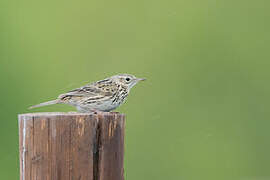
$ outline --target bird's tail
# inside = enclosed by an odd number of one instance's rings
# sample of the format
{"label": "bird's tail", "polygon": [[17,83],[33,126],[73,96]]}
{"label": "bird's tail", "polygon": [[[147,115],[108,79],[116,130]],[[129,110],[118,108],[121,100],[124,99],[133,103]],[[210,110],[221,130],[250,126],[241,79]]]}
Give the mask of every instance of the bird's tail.
{"label": "bird's tail", "polygon": [[59,102],[59,100],[57,99],[55,100],[54,100],[42,103],[29,107],[29,109],[38,108],[39,107],[51,105],[60,103]]}

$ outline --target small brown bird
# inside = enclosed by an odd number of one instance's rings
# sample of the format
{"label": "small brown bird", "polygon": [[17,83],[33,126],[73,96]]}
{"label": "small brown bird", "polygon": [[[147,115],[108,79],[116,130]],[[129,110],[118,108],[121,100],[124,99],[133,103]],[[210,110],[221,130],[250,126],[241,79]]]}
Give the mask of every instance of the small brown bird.
{"label": "small brown bird", "polygon": [[127,74],[122,74],[120,75],[116,75],[93,83],[87,84],[87,85],[70,91],[64,94],[62,94],[55,100],[50,101],[46,102],[36,105],[30,107],[30,109],[49,105],[58,104],[67,104],[76,107],[79,112],[89,112],[102,111],[107,112],[115,109],[122,104],[126,99],[129,93],[131,88],[139,82],[145,80],[144,78],[136,78],[135,76]]}

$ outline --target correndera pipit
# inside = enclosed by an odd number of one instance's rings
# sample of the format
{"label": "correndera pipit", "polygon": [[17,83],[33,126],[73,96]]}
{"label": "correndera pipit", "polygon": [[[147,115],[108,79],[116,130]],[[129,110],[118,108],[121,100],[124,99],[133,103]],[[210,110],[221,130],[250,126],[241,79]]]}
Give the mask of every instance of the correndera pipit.
{"label": "correndera pipit", "polygon": [[127,74],[116,75],[93,83],[88,84],[79,88],[72,90],[64,94],[59,95],[57,99],[36,105],[30,107],[30,109],[49,105],[58,104],[67,104],[76,107],[79,112],[86,112],[101,111],[108,112],[115,109],[122,104],[126,99],[130,91],[130,89],[140,81],[145,80],[144,78],[136,78],[135,76]]}

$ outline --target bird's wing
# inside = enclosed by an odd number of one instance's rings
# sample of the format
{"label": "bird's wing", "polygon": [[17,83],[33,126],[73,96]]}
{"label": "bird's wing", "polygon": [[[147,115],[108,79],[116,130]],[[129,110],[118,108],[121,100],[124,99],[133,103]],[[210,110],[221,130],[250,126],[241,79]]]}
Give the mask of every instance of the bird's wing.
{"label": "bird's wing", "polygon": [[59,96],[59,100],[60,99],[70,96],[70,97],[75,96],[79,96],[77,97],[84,96],[91,96],[89,97],[94,96],[92,97],[102,94],[101,89],[98,88],[92,85],[87,85],[76,89],[74,89],[64,94],[62,94]]}
{"label": "bird's wing", "polygon": [[107,90],[103,88],[107,86],[105,85],[98,84],[96,83],[92,83],[94,84],[89,84],[85,86],[72,90],[64,94],[61,94],[58,98],[63,101],[75,100],[76,99],[78,101],[87,101],[89,102],[104,99],[102,98],[107,98],[107,97],[112,95],[113,94],[109,91],[105,91]]}

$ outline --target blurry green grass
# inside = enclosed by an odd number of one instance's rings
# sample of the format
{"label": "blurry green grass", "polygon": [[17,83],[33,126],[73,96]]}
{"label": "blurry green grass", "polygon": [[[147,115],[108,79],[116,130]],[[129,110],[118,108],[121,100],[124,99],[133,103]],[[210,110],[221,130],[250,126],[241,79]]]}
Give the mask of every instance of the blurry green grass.
{"label": "blurry green grass", "polygon": [[175,0],[163,1],[51,1],[9,1],[5,0],[1,2],[0,20],[1,24],[0,41],[1,118],[0,135],[0,179],[19,179],[17,113],[44,111],[75,111],[72,107],[57,105],[29,111],[26,107],[54,98],[59,94],[89,82],[97,80],[119,73],[129,73],[148,79],[133,89],[126,104],[116,110],[127,114],[125,162],[125,175],[127,180],[146,179],[195,180],[270,179],[269,167],[270,135],[269,131],[270,119],[269,109],[270,101],[269,69],[270,61],[269,47],[270,43],[269,2],[265,0],[253,1],[224,1]]}

